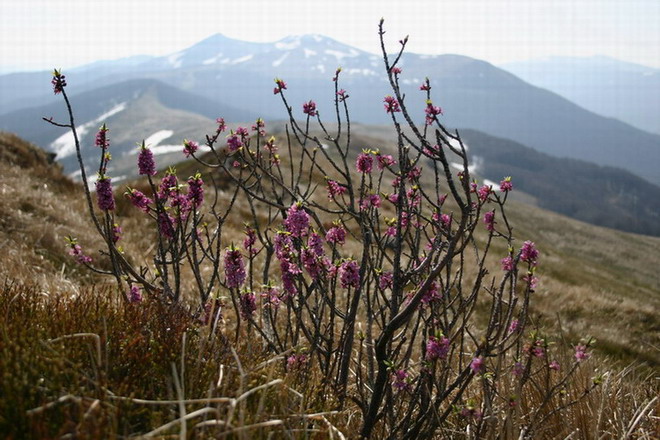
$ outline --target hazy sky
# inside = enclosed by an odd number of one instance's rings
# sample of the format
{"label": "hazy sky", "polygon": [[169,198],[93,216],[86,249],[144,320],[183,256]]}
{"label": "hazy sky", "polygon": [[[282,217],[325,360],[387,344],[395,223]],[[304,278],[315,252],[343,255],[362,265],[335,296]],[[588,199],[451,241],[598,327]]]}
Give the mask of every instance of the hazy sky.
{"label": "hazy sky", "polygon": [[351,0],[244,0],[240,1],[210,0],[0,0],[0,70],[66,69],[99,59],[112,59],[139,54],[162,55],[176,52],[208,36],[219,32],[233,38],[254,41],[275,41],[289,35],[312,33],[323,34],[371,52],[378,52],[377,23],[382,16],[386,19],[387,38],[394,43],[406,34],[410,35],[409,51],[420,53],[459,53],[496,63],[555,55],[586,56],[600,54],[660,68],[660,0],[381,0],[377,1]]}

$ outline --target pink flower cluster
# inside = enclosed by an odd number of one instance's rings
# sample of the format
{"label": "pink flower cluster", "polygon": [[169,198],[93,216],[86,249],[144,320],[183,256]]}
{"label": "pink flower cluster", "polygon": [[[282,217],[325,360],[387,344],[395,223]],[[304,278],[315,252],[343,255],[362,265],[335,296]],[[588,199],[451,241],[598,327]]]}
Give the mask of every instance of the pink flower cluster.
{"label": "pink flower cluster", "polygon": [[190,177],[187,182],[188,184],[188,191],[187,198],[190,203],[194,208],[198,208],[202,205],[204,198],[204,191],[203,187],[204,183],[199,172],[194,175]]}
{"label": "pink flower cluster", "polygon": [[244,283],[246,276],[242,255],[240,251],[232,246],[225,251],[225,256],[224,261],[226,280],[227,287],[232,288],[238,288]]}
{"label": "pink flower cluster", "polygon": [[139,153],[138,160],[138,170],[140,175],[144,175],[153,176],[157,173],[156,169],[153,153],[143,142]]}
{"label": "pink flower cluster", "polygon": [[431,125],[437,120],[437,116],[442,114],[442,108],[433,105],[432,101],[427,100],[426,104],[425,113],[425,121],[426,125]]}
{"label": "pink flower cluster", "polygon": [[141,290],[138,286],[133,284],[130,288],[129,294],[128,296],[129,302],[133,303],[142,302],[143,300],[143,296]]}
{"label": "pink flower cluster", "polygon": [[351,288],[349,287],[358,288],[360,285],[360,280],[359,267],[358,263],[354,260],[350,259],[342,262],[339,267],[339,275],[340,281],[342,288]]}
{"label": "pink flower cluster", "polygon": [[591,355],[591,354],[587,352],[588,347],[586,345],[580,344],[576,346],[575,347],[575,355],[574,355],[577,362],[581,362],[588,359]]}
{"label": "pink flower cluster", "polygon": [[307,234],[310,223],[310,217],[300,203],[294,203],[287,212],[287,217],[284,223],[286,230],[294,237],[301,237]]}
{"label": "pink flower cluster", "polygon": [[405,370],[401,369],[394,371],[392,377],[392,385],[395,389],[399,391],[410,390],[411,386],[409,375]]}
{"label": "pink flower cluster", "polygon": [[335,243],[341,245],[345,244],[346,235],[346,231],[343,227],[339,225],[335,225],[328,230],[326,234],[326,241],[330,243]]}
{"label": "pink flower cluster", "polygon": [[100,128],[96,135],[95,140],[95,145],[100,148],[104,150],[109,148],[109,141],[107,137],[107,131],[109,131],[105,123],[100,127]]}
{"label": "pink flower cluster", "polygon": [[500,191],[505,192],[507,192],[513,190],[513,186],[511,180],[511,176],[508,176],[503,179],[500,183]]}
{"label": "pink flower cluster", "polygon": [[75,239],[70,239],[70,245],[69,254],[73,256],[78,264],[87,264],[92,262],[92,258],[84,254],[82,250],[81,246],[75,243]]}
{"label": "pink flower cluster", "polygon": [[367,174],[372,172],[373,164],[373,156],[367,152],[362,152],[358,157],[356,161],[356,165],[357,171],[363,173]]}
{"label": "pink flower cluster", "polygon": [[426,346],[426,352],[425,357],[427,361],[441,360],[445,360],[449,352],[450,344],[450,340],[443,336],[435,337],[437,336],[431,336],[428,340]]}
{"label": "pink flower cluster", "polygon": [[484,359],[480,356],[481,357],[477,357],[473,358],[470,364],[470,368],[475,375],[481,374],[485,372],[486,367]]}
{"label": "pink flower cluster", "polygon": [[297,354],[293,354],[287,358],[287,371],[301,370],[306,367],[309,361],[309,355],[302,353]]}
{"label": "pink flower cluster", "polygon": [[239,308],[240,314],[243,320],[248,321],[254,314],[257,308],[256,303],[256,298],[253,292],[248,292],[241,295],[239,302]]}
{"label": "pink flower cluster", "polygon": [[306,114],[311,117],[317,116],[316,104],[314,101],[310,100],[310,101],[304,103],[303,106],[303,113]]}
{"label": "pink flower cluster", "polygon": [[487,211],[484,215],[483,221],[484,221],[487,230],[491,232],[495,230],[495,211]]}
{"label": "pink flower cluster", "polygon": [[275,79],[276,86],[273,91],[274,94],[278,94],[279,93],[283,90],[287,89],[287,87],[286,83],[282,80],[278,78]]}
{"label": "pink flower cluster", "polygon": [[329,180],[327,181],[328,189],[328,197],[332,199],[345,193],[347,189],[346,187],[333,180]]}
{"label": "pink flower cluster", "polygon": [[539,253],[536,247],[534,242],[529,241],[525,241],[522,246],[521,249],[520,259],[531,264],[532,266],[536,266],[538,261]]}
{"label": "pink flower cluster", "polygon": [[51,83],[53,87],[54,94],[58,94],[62,92],[63,92],[63,88],[67,86],[66,80],[65,79],[65,75],[62,75],[60,71],[56,70],[54,70],[53,74],[53,78],[51,81]]}
{"label": "pink flower cluster", "polygon": [[194,153],[199,149],[199,144],[196,142],[185,139],[183,143],[184,147],[183,152],[186,158],[187,157],[188,157],[195,154]]}
{"label": "pink flower cluster", "polygon": [[99,208],[103,211],[113,211],[115,208],[115,203],[112,188],[111,182],[111,178],[106,176],[101,176],[96,182],[97,201]]}
{"label": "pink flower cluster", "polygon": [[398,101],[393,97],[389,95],[387,95],[384,99],[384,107],[387,113],[391,113],[400,112],[400,106]]}

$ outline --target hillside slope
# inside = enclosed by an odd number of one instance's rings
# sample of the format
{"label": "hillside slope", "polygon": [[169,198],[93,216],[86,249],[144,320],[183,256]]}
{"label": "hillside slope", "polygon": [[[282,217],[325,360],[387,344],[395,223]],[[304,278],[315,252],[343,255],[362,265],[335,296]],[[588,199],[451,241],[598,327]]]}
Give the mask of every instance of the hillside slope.
{"label": "hillside slope", "polygon": [[473,130],[461,130],[461,135],[469,146],[469,152],[477,166],[477,174],[497,183],[504,176],[515,176],[516,187],[534,197],[540,207],[589,223],[630,232],[660,236],[660,188],[622,169],[610,167],[602,167],[586,161],[553,157],[512,141],[487,135]]}
{"label": "hillside slope", "polygon": [[[660,279],[657,268],[660,263],[660,238],[637,235],[589,225],[536,207],[512,201],[507,212],[518,241],[534,240],[542,253],[538,273],[540,283],[532,302],[534,312],[548,326],[558,331],[558,319],[564,332],[572,338],[592,335],[599,340],[597,347],[604,353],[629,360],[636,359],[660,367],[660,353],[655,347],[660,346],[660,320],[657,315],[660,305]],[[103,258],[96,250],[103,248],[87,218],[81,187],[64,177],[56,166],[48,163],[48,156],[37,148],[11,135],[2,132],[0,136],[0,170],[4,177],[0,194],[0,243],[5,256],[0,271],[0,278],[13,282],[36,284],[45,292],[75,293],[80,282],[90,282],[95,279],[83,268],[77,266],[67,254],[64,236],[74,235],[95,260],[102,264]],[[150,240],[143,228],[144,216],[125,201],[119,203],[118,220],[124,229],[124,245],[129,255]],[[491,265],[493,271],[499,270],[499,258],[508,252],[499,243],[493,248]],[[226,224],[240,235],[243,225],[240,218]],[[198,168],[187,163],[179,167],[182,172]],[[118,200],[122,198],[122,188],[116,188]],[[221,192],[219,197],[229,197],[228,193]]]}

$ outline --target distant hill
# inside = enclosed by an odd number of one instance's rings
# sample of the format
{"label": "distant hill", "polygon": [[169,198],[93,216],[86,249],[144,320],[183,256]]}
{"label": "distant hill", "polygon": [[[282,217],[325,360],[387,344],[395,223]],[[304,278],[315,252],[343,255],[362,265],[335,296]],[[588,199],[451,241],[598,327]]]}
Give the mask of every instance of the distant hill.
{"label": "distant hill", "polygon": [[583,107],[598,114],[618,119],[634,126],[660,135],[660,69],[622,61],[602,56],[580,58],[564,57],[554,57],[510,63],[500,66],[531,84],[553,91]]}
{"label": "distant hill", "polygon": [[[71,90],[87,90],[119,83],[128,79],[146,78],[160,81],[206,100],[250,112],[255,112],[267,119],[284,119],[285,113],[278,96],[273,96],[273,77],[282,77],[288,84],[288,101],[297,115],[302,115],[301,107],[303,102],[314,98],[323,117],[333,119],[334,85],[331,80],[337,67],[342,66],[341,86],[348,91],[352,120],[370,124],[388,123],[382,104],[383,96],[390,93],[381,57],[319,35],[289,37],[273,43],[253,43],[234,40],[218,34],[186,49],[167,56],[153,58],[137,63],[124,61],[114,66],[109,62],[72,71],[69,83]],[[552,92],[530,85],[513,75],[486,62],[458,55],[433,56],[405,54],[400,64],[403,70],[400,80],[409,108],[419,121],[424,117],[424,95],[418,88],[425,77],[431,77],[435,103],[444,109],[443,121],[450,127],[467,127],[516,141],[552,156],[580,159],[603,165],[621,167],[656,184],[660,184],[660,136],[643,131],[614,119],[609,119],[588,111]],[[37,103],[52,99],[48,75],[44,75],[37,95],[35,90],[35,73],[24,78],[19,74],[0,76],[0,113],[13,103],[26,101]],[[30,130],[14,128],[0,115],[0,127],[28,136]],[[21,101],[19,92],[11,88],[25,89],[29,96]],[[216,115],[232,120],[231,111],[223,115],[220,108]],[[7,97],[3,96],[5,90],[11,90]]]}
{"label": "distant hill", "polygon": [[[204,135],[215,130],[215,119],[221,115],[240,121],[251,121],[257,118],[256,114],[230,107],[183,91],[154,80],[142,79],[115,84],[79,94],[70,97],[73,107],[86,165],[93,172],[99,161],[94,139],[100,125],[106,122],[110,130],[109,134],[113,159],[110,170],[116,175],[135,174],[135,157],[129,155],[136,152],[136,143],[151,139],[152,147],[160,146],[156,153],[171,151],[173,146],[178,151],[182,151],[182,140],[186,138],[202,142]],[[56,153],[56,158],[68,173],[74,172],[78,169],[73,138],[69,130],[53,126],[40,119],[52,116],[55,121],[68,122],[62,101],[44,106],[20,110],[0,117],[0,129],[24,133],[25,138]]]}
{"label": "distant hill", "polygon": [[641,234],[660,236],[660,187],[653,185],[629,172],[614,167],[603,167],[579,160],[555,158],[509,140],[495,137],[473,130],[461,130],[461,134],[469,148],[469,153],[477,167],[477,174],[496,183],[506,176],[513,176],[514,187],[534,197],[538,206],[588,223]]}

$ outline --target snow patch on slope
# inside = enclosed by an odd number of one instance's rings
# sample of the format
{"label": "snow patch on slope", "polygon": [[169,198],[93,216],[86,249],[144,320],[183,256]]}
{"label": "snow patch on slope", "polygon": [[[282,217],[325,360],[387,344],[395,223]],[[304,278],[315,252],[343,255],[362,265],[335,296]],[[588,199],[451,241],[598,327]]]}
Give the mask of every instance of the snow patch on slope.
{"label": "snow patch on slope", "polygon": [[[50,145],[50,150],[56,153],[56,160],[59,160],[74,154],[76,150],[74,137],[72,132],[70,130],[53,141]],[[108,118],[122,111],[126,108],[127,104],[128,103],[124,102],[117,105],[95,119],[79,126],[77,129],[78,138],[81,139],[88,133],[90,129],[101,123]]]}
{"label": "snow patch on slope", "polygon": [[277,60],[273,61],[272,65],[273,67],[277,67],[282,64],[283,61],[287,58],[290,53],[291,52],[287,52],[279,58]]}
{"label": "snow patch on slope", "polygon": [[159,145],[162,141],[170,137],[175,133],[171,130],[161,130],[154,133],[144,140],[145,144],[149,147],[155,147]]}
{"label": "snow patch on slope", "polygon": [[287,41],[280,41],[276,43],[275,44],[275,48],[281,50],[291,50],[296,48],[300,46],[301,42],[299,37],[292,37],[291,39],[287,39]]}

